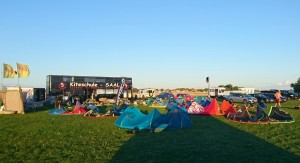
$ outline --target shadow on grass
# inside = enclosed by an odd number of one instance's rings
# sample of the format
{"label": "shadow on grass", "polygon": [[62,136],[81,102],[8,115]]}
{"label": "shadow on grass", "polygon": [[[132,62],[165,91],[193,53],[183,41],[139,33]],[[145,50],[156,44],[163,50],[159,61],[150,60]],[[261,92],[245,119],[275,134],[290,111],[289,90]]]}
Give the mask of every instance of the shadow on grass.
{"label": "shadow on grass", "polygon": [[27,107],[24,108],[25,110],[26,115],[27,113],[31,113],[43,111],[49,110],[55,107],[53,106],[48,105],[40,108],[25,108]]}
{"label": "shadow on grass", "polygon": [[[25,113],[33,113],[42,111],[46,111],[46,110],[50,111],[51,109],[55,109],[55,106],[53,105],[45,105],[44,107],[38,108],[25,108]],[[105,105],[101,106],[98,106],[98,107],[100,111],[100,113],[107,113],[105,112],[109,111],[110,107]],[[62,106],[68,111],[72,111],[74,109],[75,105],[71,106]]]}
{"label": "shadow on grass", "polygon": [[299,109],[295,107],[297,106],[293,107],[282,107],[280,108],[287,109],[291,109],[295,110]]}
{"label": "shadow on grass", "polygon": [[[295,162],[299,160],[299,156],[295,155],[251,134],[233,127],[223,122],[217,118],[206,116],[191,116],[194,125],[190,128],[186,129],[164,131],[159,133],[149,133],[149,131],[142,131],[133,136],[130,140],[125,143],[114,156],[110,162],[189,162],[198,162],[202,161],[215,162],[225,161],[236,162],[248,162],[252,161],[259,162]],[[261,132],[269,132],[265,130]]]}

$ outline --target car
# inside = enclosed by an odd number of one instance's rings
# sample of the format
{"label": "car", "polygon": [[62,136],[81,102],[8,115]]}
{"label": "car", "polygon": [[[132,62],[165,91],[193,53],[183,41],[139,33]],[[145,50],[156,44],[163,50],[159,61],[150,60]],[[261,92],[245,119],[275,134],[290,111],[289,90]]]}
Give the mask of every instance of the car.
{"label": "car", "polygon": [[281,90],[281,95],[287,97],[287,99],[297,99],[298,98],[298,94],[297,94],[292,91],[288,90]]}
{"label": "car", "polygon": [[266,103],[269,102],[274,102],[274,99],[266,96],[264,94],[258,93],[254,93],[256,94],[247,94],[253,97],[257,98],[258,102]]}
{"label": "car", "polygon": [[227,97],[229,101],[229,102],[233,103],[234,102],[240,102],[245,104],[250,103],[256,103],[258,102],[257,98],[251,96],[246,94],[240,93],[229,93],[231,94]]}
{"label": "car", "polygon": [[[263,93],[264,95],[273,99],[274,99],[275,102],[276,96],[275,98],[275,94],[271,93]],[[287,97],[283,96],[281,96],[281,102],[286,102],[287,101]]]}
{"label": "car", "polygon": [[182,93],[180,93],[176,95],[175,98],[175,99],[179,99],[177,98],[181,97],[186,99],[186,101],[190,102],[194,101],[194,99],[191,95]]}
{"label": "car", "polygon": [[259,91],[263,94],[274,94],[279,90],[272,89],[270,90],[265,90]]}
{"label": "car", "polygon": [[289,99],[285,96],[281,96],[281,101],[283,102],[285,102]]}
{"label": "car", "polygon": [[300,94],[295,92],[292,93],[294,93],[296,98],[294,99],[298,99],[300,96]]}
{"label": "car", "polygon": [[165,100],[172,98],[174,98],[174,95],[172,93],[166,92],[164,92],[160,94],[155,97],[158,98]]}

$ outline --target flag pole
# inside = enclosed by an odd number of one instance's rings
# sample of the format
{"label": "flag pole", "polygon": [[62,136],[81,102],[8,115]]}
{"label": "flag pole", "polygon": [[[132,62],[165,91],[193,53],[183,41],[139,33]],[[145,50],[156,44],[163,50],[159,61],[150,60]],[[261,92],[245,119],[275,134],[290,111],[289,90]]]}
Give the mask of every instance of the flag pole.
{"label": "flag pole", "polygon": [[19,73],[18,66],[18,62],[16,62],[17,67],[17,71],[18,81],[18,85],[20,88],[19,79]]}
{"label": "flag pole", "polygon": [[3,80],[4,82],[3,75],[4,75],[3,72],[4,67],[4,63],[2,64],[1,75],[1,91],[3,88]]}
{"label": "flag pole", "polygon": [[19,75],[18,78],[18,86],[20,86],[19,81]]}

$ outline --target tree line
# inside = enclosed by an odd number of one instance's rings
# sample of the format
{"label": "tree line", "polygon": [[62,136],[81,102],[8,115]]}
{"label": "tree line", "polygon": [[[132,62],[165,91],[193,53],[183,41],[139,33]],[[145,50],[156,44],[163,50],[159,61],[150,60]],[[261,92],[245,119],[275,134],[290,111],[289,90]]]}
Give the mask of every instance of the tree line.
{"label": "tree line", "polygon": [[298,78],[298,79],[294,84],[293,82],[290,86],[294,89],[294,92],[300,92],[300,78]]}
{"label": "tree line", "polygon": [[[228,84],[226,85],[220,85],[217,87],[223,87],[227,90],[230,91],[239,90],[240,87],[236,86],[231,85],[233,84]],[[294,92],[300,92],[300,78],[298,78],[298,79],[294,84],[293,82],[290,86],[294,89]],[[185,88],[177,88],[174,90],[185,91],[183,90],[192,91],[199,91],[204,92],[208,90],[207,88],[201,89]],[[138,92],[139,89],[135,88],[133,88],[133,92]],[[168,89],[157,89],[157,91],[161,90],[160,91],[170,90]]]}

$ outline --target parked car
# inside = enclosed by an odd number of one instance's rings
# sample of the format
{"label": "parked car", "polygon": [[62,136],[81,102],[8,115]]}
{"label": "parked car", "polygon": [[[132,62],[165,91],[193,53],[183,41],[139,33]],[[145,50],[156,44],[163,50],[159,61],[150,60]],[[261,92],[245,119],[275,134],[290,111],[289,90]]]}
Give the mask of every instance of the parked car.
{"label": "parked car", "polygon": [[155,97],[158,98],[165,100],[172,98],[174,98],[174,95],[172,93],[166,92],[164,92],[160,94]]}
{"label": "parked car", "polygon": [[180,93],[176,95],[175,98],[176,99],[178,99],[181,95],[181,97],[187,99],[185,100],[189,102],[194,101],[194,98],[188,94],[184,94]]}
{"label": "parked car", "polygon": [[240,93],[229,93],[231,94],[227,97],[228,99],[231,103],[236,102],[241,102],[245,104],[248,103],[256,103],[258,102],[257,98],[251,96],[246,94]]}
{"label": "parked car", "polygon": [[274,94],[279,90],[272,89],[270,90],[265,90],[259,91],[263,94]]}
{"label": "parked car", "polygon": [[295,93],[295,92],[288,90],[281,90],[281,95],[287,97],[287,99],[297,99],[298,98],[298,94]]}
{"label": "parked car", "polygon": [[295,92],[294,93],[296,97],[296,99],[299,99],[300,98],[300,94]]}
{"label": "parked car", "polygon": [[[274,102],[276,98],[274,94],[272,93],[263,93],[264,95],[273,99],[274,99]],[[287,97],[283,96],[281,96],[281,102],[286,102],[287,101]]]}
{"label": "parked car", "polygon": [[247,94],[253,97],[257,98],[258,102],[266,103],[270,102],[274,102],[274,99],[264,95],[265,94],[258,93],[254,93],[256,94]]}
{"label": "parked car", "polygon": [[281,101],[283,102],[285,102],[289,99],[285,96],[281,96]]}

